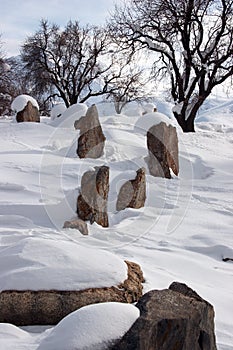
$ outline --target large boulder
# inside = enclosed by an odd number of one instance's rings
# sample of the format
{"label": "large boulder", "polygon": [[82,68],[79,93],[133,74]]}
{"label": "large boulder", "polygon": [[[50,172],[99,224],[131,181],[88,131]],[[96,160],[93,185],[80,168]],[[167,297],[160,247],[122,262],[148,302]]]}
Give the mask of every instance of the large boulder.
{"label": "large boulder", "polygon": [[144,168],[140,168],[137,172],[136,178],[132,180],[130,180],[123,184],[119,192],[116,207],[117,211],[123,210],[126,208],[133,208],[138,209],[144,206],[146,198],[146,181],[145,170]]}
{"label": "large boulder", "polygon": [[81,117],[79,120],[75,121],[74,125],[75,129],[80,129],[80,135],[78,141],[77,153],[80,158],[93,158],[95,159],[101,157],[103,154],[104,146],[106,138],[104,136],[100,122],[99,123],[98,111],[95,105],[92,105],[87,111],[85,116]]}
{"label": "large boulder", "polygon": [[126,261],[128,268],[128,277],[124,282],[117,286],[98,288],[90,288],[78,291],[72,290],[68,291],[50,290],[40,290],[36,291],[28,290],[8,290],[0,292],[0,322],[11,323],[18,326],[31,325],[51,325],[56,324],[68,314],[82,307],[87,305],[105,302],[112,302],[133,303],[139,300],[142,295],[142,282],[144,281],[142,272],[140,266],[132,262]]}
{"label": "large boulder", "polygon": [[187,286],[176,282],[171,285],[169,289],[161,290],[154,290],[147,293],[142,297],[136,305],[140,311],[140,316],[131,328],[112,348],[112,350],[188,350],[217,350],[216,345],[214,329],[214,309],[208,302],[204,300]]}
{"label": "large boulder", "polygon": [[148,165],[150,174],[156,177],[160,177],[171,178],[170,167],[174,174],[178,176],[179,170],[178,147],[178,139],[177,135],[176,128],[162,121],[158,124],[154,125],[148,130],[147,135],[147,145],[149,153],[148,161]]}
{"label": "large boulder", "polygon": [[80,219],[85,221],[89,219],[91,223],[97,222],[96,223],[104,227],[109,227],[107,210],[109,187],[109,167],[105,166],[95,167],[95,170],[85,172],[82,177],[81,184],[81,191],[78,197],[77,202],[77,213]]}

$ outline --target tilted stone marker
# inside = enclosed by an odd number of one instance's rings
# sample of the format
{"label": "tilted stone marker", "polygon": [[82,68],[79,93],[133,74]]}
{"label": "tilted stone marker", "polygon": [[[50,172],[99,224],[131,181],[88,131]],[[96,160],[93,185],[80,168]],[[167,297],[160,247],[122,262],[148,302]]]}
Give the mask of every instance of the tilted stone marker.
{"label": "tilted stone marker", "polygon": [[81,158],[93,158],[95,159],[101,157],[103,154],[105,142],[106,139],[103,133],[101,125],[99,121],[98,111],[95,105],[92,105],[87,111],[85,116],[81,117],[79,120],[75,121],[74,125],[75,129],[80,129],[80,135],[78,139],[77,155]]}
{"label": "tilted stone marker", "polygon": [[95,170],[85,172],[82,177],[81,182],[81,191],[78,197],[77,202],[77,213],[80,219],[84,220],[84,221],[88,220],[92,223],[95,222],[103,227],[109,227],[107,210],[109,187],[109,167],[105,166],[100,167],[95,167]]}
{"label": "tilted stone marker", "polygon": [[148,130],[147,135],[147,145],[149,153],[148,162],[148,166],[150,174],[156,177],[160,177],[171,178],[170,168],[177,177],[178,176],[179,170],[178,147],[178,139],[177,135],[176,128],[171,125],[167,125],[165,122],[161,122],[158,124],[153,126]]}
{"label": "tilted stone marker", "polygon": [[123,210],[126,208],[133,208],[138,209],[144,206],[146,198],[146,181],[145,170],[144,168],[140,168],[137,172],[136,178],[132,180],[130,180],[123,184],[119,192],[116,207],[117,211]]}

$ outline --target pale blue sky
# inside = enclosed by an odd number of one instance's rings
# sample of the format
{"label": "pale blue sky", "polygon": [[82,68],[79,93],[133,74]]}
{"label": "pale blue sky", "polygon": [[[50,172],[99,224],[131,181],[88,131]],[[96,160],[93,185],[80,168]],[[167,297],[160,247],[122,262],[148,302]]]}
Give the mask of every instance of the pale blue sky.
{"label": "pale blue sky", "polygon": [[33,34],[38,29],[40,20],[42,18],[47,19],[51,22],[61,25],[65,24],[70,20],[79,20],[81,24],[89,23],[92,24],[104,24],[105,19],[114,8],[115,3],[119,4],[122,0],[0,0],[0,6],[1,12],[0,17],[0,33],[2,34],[3,48],[6,56],[18,54],[20,46],[28,35]]}

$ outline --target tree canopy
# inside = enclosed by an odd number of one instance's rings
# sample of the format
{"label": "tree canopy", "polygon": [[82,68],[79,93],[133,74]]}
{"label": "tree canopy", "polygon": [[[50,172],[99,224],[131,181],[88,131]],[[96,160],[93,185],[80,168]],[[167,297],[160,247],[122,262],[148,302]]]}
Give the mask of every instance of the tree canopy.
{"label": "tree canopy", "polygon": [[26,68],[30,75],[30,79],[34,81],[34,86],[40,91],[46,91],[50,85],[54,88],[53,96],[57,96],[63,99],[67,107],[78,102],[84,102],[91,97],[106,94],[112,94],[118,89],[117,82],[121,79],[129,81],[127,67],[130,63],[131,59],[130,55],[122,55],[111,41],[106,29],[88,25],[81,27],[78,21],[68,23],[64,29],[59,28],[57,25],[48,23],[48,21],[42,20],[38,31],[27,39],[22,48],[22,56]]}
{"label": "tree canopy", "polygon": [[228,0],[131,0],[122,7],[117,7],[110,24],[111,28],[120,39],[122,45],[131,47],[135,50],[143,47],[154,53],[153,76],[169,75],[171,95],[176,105],[173,112],[183,131],[194,131],[194,120],[199,108],[210,94],[215,86],[221,84],[233,74],[233,0]]}

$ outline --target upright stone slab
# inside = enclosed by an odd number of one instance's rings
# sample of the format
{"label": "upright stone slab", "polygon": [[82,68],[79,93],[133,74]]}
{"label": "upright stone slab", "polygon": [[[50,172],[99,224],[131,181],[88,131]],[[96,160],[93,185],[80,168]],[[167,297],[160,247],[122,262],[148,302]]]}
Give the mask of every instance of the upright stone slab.
{"label": "upright stone slab", "polygon": [[169,167],[173,172],[177,177],[179,173],[179,155],[178,142],[178,138],[176,128],[171,125],[168,126],[168,130],[167,149],[167,159]]}
{"label": "upright stone slab", "polygon": [[116,207],[117,211],[123,210],[126,208],[134,208],[138,209],[144,206],[146,198],[146,181],[145,170],[144,168],[140,168],[137,172],[136,178],[132,180],[127,181],[121,188],[119,192]]}
{"label": "upright stone slab", "polygon": [[22,111],[17,112],[16,119],[17,122],[40,122],[40,115],[38,110],[37,107],[33,106],[33,104],[29,101],[28,101],[25,107]]}
{"label": "upright stone slab", "polygon": [[74,125],[75,129],[80,129],[80,135],[78,141],[77,153],[80,158],[93,158],[95,159],[101,157],[103,153],[106,137],[104,136],[100,122],[99,123],[98,111],[95,105],[90,106],[86,112],[86,116],[80,118],[79,120],[75,121]]}
{"label": "upright stone slab", "polygon": [[143,296],[136,305],[140,311],[140,316],[129,330],[110,350],[191,350],[217,350],[214,329],[214,308],[188,287],[176,282],[175,285],[169,287],[169,289],[161,290],[154,290],[147,293]]}
{"label": "upright stone slab", "polygon": [[107,206],[109,187],[109,167],[105,166],[95,167],[94,171],[86,171],[82,177],[81,184],[81,192],[77,200],[77,213],[80,218],[85,221],[89,219],[91,223],[95,222],[100,225],[104,227],[108,227],[108,221]]}
{"label": "upright stone slab", "polygon": [[176,128],[171,125],[168,125],[164,122],[160,122],[160,123],[151,127],[147,133],[147,145],[149,153],[148,161],[148,165],[150,174],[156,177],[160,177],[171,178],[170,167],[174,173],[174,174],[178,176],[179,170],[178,147],[178,139],[177,135]]}

